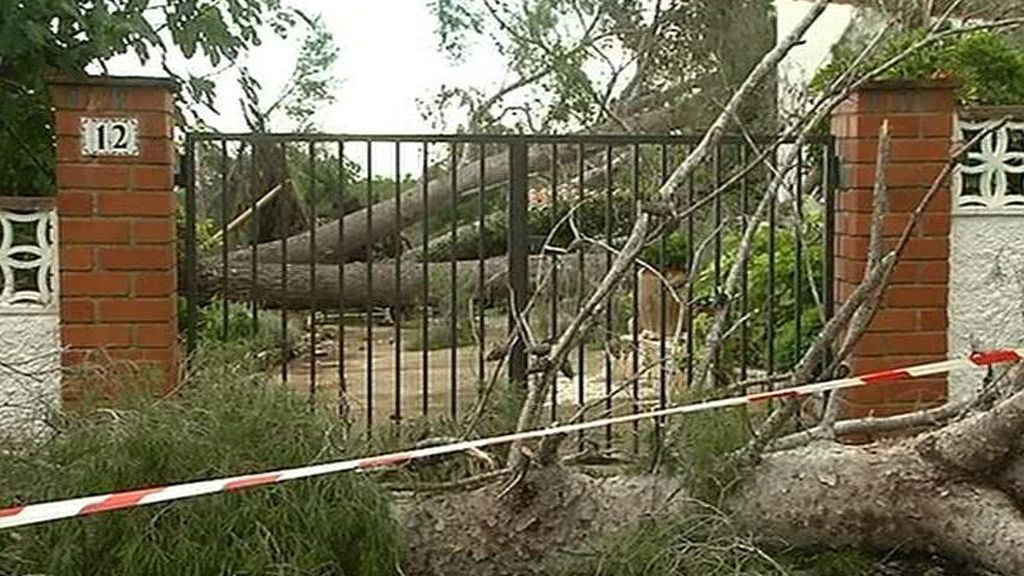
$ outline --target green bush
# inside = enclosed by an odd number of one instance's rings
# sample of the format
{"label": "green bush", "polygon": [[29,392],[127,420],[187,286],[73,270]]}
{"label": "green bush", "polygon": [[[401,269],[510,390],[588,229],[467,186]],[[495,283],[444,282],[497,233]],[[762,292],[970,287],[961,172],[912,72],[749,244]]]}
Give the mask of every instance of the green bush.
{"label": "green bush", "polygon": [[688,270],[690,262],[689,246],[686,236],[678,229],[664,236],[664,243],[660,239],[646,246],[641,254],[641,258],[647,263],[663,270]]}
{"label": "green bush", "polygon": [[[197,254],[200,258],[213,247],[219,248],[219,244],[211,243],[212,236],[220,231],[213,219],[197,217],[195,225],[195,238]],[[175,203],[175,215],[177,246],[177,262],[186,262],[186,240],[189,234],[186,219],[186,208],[183,194],[179,193]]]}
{"label": "green bush", "polygon": [[[821,239],[823,230],[820,210],[809,210],[803,220],[803,237],[800,270],[800,288],[798,297],[795,276],[797,268],[796,240],[792,230],[780,226],[776,228],[774,252],[769,251],[771,230],[767,224],[762,224],[755,233],[753,250],[747,265],[748,336],[746,354],[748,367],[767,368],[769,356],[769,329],[773,346],[772,357],[776,369],[785,369],[796,362],[822,327],[821,315],[815,297],[815,291],[821,293],[824,251]],[[732,233],[723,238],[723,270],[729,270],[736,260],[741,233]],[[741,350],[741,333],[738,329],[729,336],[723,355],[724,361],[738,366]],[[711,296],[714,292],[714,280],[710,266],[705,266],[695,284],[695,296]],[[712,317],[705,315],[696,317],[694,330],[696,342],[703,342]],[[739,319],[740,301],[733,302],[733,319]],[[773,320],[769,323],[769,302],[773,303]],[[801,322],[798,340],[796,328],[798,314]],[[771,277],[774,290],[769,292],[769,279]],[[774,267],[770,266],[774,253]]]}
{"label": "green bush", "polygon": [[[953,78],[960,83],[958,96],[961,104],[990,105],[1020,104],[1024,101],[1024,49],[1011,43],[1007,37],[996,32],[984,30],[951,36],[922,48],[883,74],[878,79],[917,80],[939,78]],[[820,70],[812,82],[812,89],[820,90],[848,68],[862,48],[861,41],[838,45],[833,51],[832,62]],[[901,53],[924,37],[925,30],[914,30],[894,35],[862,65],[862,70],[870,70]]]}
{"label": "green bush", "polygon": [[[3,194],[18,196],[51,196],[55,194],[53,139],[51,127],[53,122],[49,90],[41,78],[32,79],[29,86],[12,80],[7,74],[15,72],[5,67],[5,75],[0,78],[0,179],[4,184]],[[9,45],[4,49],[17,52],[22,50]]]}
{"label": "green bush", "polygon": [[[130,575],[225,574],[392,574],[397,560],[396,530],[383,495],[361,476],[344,474],[225,494],[0,532],[0,572],[10,574],[42,573],[67,575],[106,574]],[[205,345],[192,380],[177,396],[160,400],[139,396],[125,399],[108,408],[71,415],[53,440],[25,453],[0,453],[0,503],[33,502],[281,468],[347,457],[349,452],[331,417],[311,410],[306,402],[286,389],[261,381],[251,360],[235,346],[222,347]]]}
{"label": "green bush", "polygon": [[[197,335],[200,346],[210,345],[233,344],[239,353],[257,360],[261,368],[283,361],[285,350],[293,352],[303,344],[301,327],[297,325],[303,315],[293,313],[285,325],[279,310],[259,310],[254,323],[250,304],[230,301],[226,303],[227,310],[226,319],[224,312],[225,303],[219,299],[197,306]],[[187,328],[187,298],[178,297],[178,330],[183,335]]]}

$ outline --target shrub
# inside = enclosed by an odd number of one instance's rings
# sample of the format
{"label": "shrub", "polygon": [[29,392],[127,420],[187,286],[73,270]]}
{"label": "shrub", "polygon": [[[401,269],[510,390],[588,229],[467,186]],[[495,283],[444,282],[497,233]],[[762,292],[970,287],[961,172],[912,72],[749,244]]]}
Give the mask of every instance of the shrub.
{"label": "shrub", "polygon": [[[0,573],[157,575],[169,574],[392,574],[397,559],[396,532],[385,498],[365,478],[345,474],[250,490],[243,493],[206,496],[189,501],[123,511],[0,532]],[[235,346],[206,346],[199,359],[197,373],[179,395],[161,400],[138,396],[124,398],[109,409],[71,414],[53,441],[24,453],[0,453],[0,503],[33,502],[279,468],[346,457],[347,451],[339,432],[326,415],[310,411],[308,404],[285,388],[268,385],[259,378],[250,356]]]}
{"label": "shrub", "polygon": [[[982,30],[949,37],[919,50],[883,74],[879,79],[896,79],[913,80],[939,78],[953,78],[960,82],[958,96],[961,104],[992,105],[1018,104],[1024,101],[1024,51],[998,32]],[[840,44],[833,51],[833,61],[818,72],[811,85],[812,89],[819,90],[849,67],[862,47],[860,41]],[[863,64],[863,70],[872,69],[904,51],[925,36],[925,30],[913,30],[894,35]]]}
{"label": "shrub", "polygon": [[[286,360],[285,351],[293,353],[303,344],[302,330],[297,324],[304,315],[292,313],[287,324],[283,323],[280,310],[260,310],[254,323],[250,304],[230,301],[226,303],[227,311],[225,318],[225,302],[216,300],[197,307],[197,333],[200,346],[230,343],[241,354],[256,360],[261,368]],[[179,296],[178,305],[179,332],[185,334],[187,320],[187,299]]]}
{"label": "shrub", "polygon": [[646,263],[664,270],[688,270],[690,257],[687,238],[681,231],[676,230],[664,236],[664,244],[660,239],[653,242],[644,248],[641,257]]}
{"label": "shrub", "polygon": [[[815,297],[815,291],[821,292],[824,251],[821,240],[823,229],[820,210],[808,210],[803,222],[803,237],[800,270],[800,288],[798,296],[795,278],[797,268],[796,241],[792,230],[781,227],[776,228],[773,268],[770,250],[770,227],[764,222],[755,233],[753,250],[747,265],[748,290],[747,294],[748,312],[747,367],[767,368],[769,356],[769,327],[771,331],[773,347],[772,356],[776,369],[784,369],[794,364],[804,352],[822,326],[821,317]],[[723,270],[729,270],[737,257],[740,233],[733,233],[723,238]],[[695,285],[696,296],[713,295],[714,283],[710,266],[705,266]],[[723,356],[727,362],[738,362],[740,355],[740,332],[738,328],[727,341]],[[702,343],[710,321],[709,315],[695,318],[695,341]],[[770,298],[773,303],[773,320],[769,324],[767,311]],[[732,318],[739,318],[740,306],[738,300],[734,305]],[[801,322],[799,340],[796,331],[796,319],[799,314]],[[769,279],[771,277],[774,290],[769,292]]]}

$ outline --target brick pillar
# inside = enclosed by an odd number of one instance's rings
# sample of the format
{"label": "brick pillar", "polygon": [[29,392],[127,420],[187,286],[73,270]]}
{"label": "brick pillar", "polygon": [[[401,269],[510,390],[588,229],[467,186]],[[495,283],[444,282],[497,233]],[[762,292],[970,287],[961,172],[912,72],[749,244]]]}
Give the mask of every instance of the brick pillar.
{"label": "brick pillar", "polygon": [[[173,176],[172,103],[175,84],[163,79],[105,77],[56,78],[50,82],[55,109],[57,201],[60,227],[61,333],[65,368],[86,365],[127,365],[145,370],[156,368],[156,385],[162,392],[176,385],[178,358],[176,322],[176,251]],[[115,154],[83,150],[83,119],[120,118],[137,123],[137,150]],[[116,378],[102,382],[86,370],[65,380],[65,397],[74,398],[87,386],[99,393],[116,392]],[[114,385],[115,389],[94,390]]]}
{"label": "brick pillar", "polygon": [[[863,278],[868,249],[879,130],[884,119],[889,121],[892,142],[890,167],[888,172],[889,210],[884,222],[885,250],[891,250],[913,211],[948,161],[952,142],[955,107],[955,86],[947,82],[881,82],[866,86],[849,98],[832,117],[832,133],[836,137],[841,166],[840,188],[836,216],[835,261],[837,303],[846,300]],[[927,208],[927,212],[899,261],[876,317],[849,359],[851,370],[856,374],[945,359],[947,352],[947,311],[949,266],[950,194],[947,181]],[[945,376],[844,391],[844,417],[882,416],[905,412],[943,402],[948,394]]]}

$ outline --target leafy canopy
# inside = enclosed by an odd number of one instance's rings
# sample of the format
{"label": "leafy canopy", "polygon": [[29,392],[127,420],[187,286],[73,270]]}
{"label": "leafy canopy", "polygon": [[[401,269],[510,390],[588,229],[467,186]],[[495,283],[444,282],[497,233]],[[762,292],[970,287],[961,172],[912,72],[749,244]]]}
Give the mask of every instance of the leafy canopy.
{"label": "leafy canopy", "polygon": [[[719,101],[736,86],[774,42],[775,28],[773,3],[768,0],[689,0],[681,3],[658,0],[529,0],[514,3],[501,0],[431,0],[429,5],[435,16],[438,45],[455,63],[463,62],[480,45],[492,46],[509,71],[509,83],[494,91],[477,86],[441,86],[434,98],[422,104],[425,116],[442,127],[451,124],[456,112],[465,115],[467,130],[550,132],[621,121],[636,110],[631,104],[642,98],[688,103],[680,107],[683,124],[700,128],[710,113],[717,113]],[[774,100],[765,97],[755,105],[771,110]]]}
{"label": "leafy canopy", "polygon": [[[979,105],[1006,105],[1024,103],[1024,49],[1005,35],[992,31],[983,30],[951,36],[921,48],[882,75],[878,79],[918,80],[922,79],[951,78],[959,82],[958,98],[962,104]],[[812,83],[812,89],[819,90],[838,76],[851,65],[862,47],[857,40],[836,45],[831,63],[819,71]],[[866,70],[874,68],[906,50],[924,38],[925,31],[916,29],[895,34],[861,66]]]}
{"label": "leafy canopy", "polygon": [[35,195],[52,193],[52,130],[45,77],[53,72],[78,73],[97,67],[104,68],[106,62],[119,55],[134,54],[145,64],[157,59],[167,74],[181,81],[186,110],[198,105],[213,108],[216,71],[204,74],[176,71],[173,63],[183,59],[192,62],[200,59],[213,67],[232,65],[245,51],[260,44],[260,33],[267,28],[283,37],[303,14],[277,0],[6,0],[0,3],[0,177],[5,185],[4,194]]}

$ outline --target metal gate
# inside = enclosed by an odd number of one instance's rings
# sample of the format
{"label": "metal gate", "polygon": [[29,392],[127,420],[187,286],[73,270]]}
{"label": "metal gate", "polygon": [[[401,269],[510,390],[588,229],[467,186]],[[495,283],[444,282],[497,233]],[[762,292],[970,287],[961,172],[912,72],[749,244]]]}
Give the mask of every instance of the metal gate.
{"label": "metal gate", "polygon": [[[612,135],[578,136],[237,134],[191,133],[186,139],[184,261],[186,337],[190,354],[209,341],[245,336],[262,344],[273,377],[308,395],[310,402],[335,404],[341,417],[371,429],[419,418],[473,419],[487,405],[515,395],[529,377],[529,350],[510,336],[515,325],[529,329],[535,342],[551,342],[610,264],[639,211],[700,138],[689,136]],[[700,361],[709,318],[730,298],[725,290],[740,233],[774,177],[785,184],[769,205],[752,254],[731,297],[729,338],[712,362],[715,381],[734,386],[787,372],[832,309],[832,142],[823,139],[800,147],[771,139],[728,136],[675,196],[682,220],[656,219],[661,235],[645,248],[643,257],[582,340],[547,403],[550,419],[592,418],[666,405],[683,397]],[[795,164],[779,176],[781,152],[795,149]],[[637,449],[643,431],[630,424],[631,445]],[[618,432],[608,429],[603,439],[609,446]]]}

